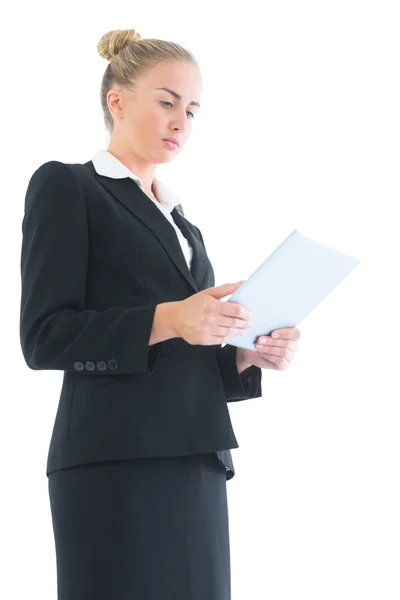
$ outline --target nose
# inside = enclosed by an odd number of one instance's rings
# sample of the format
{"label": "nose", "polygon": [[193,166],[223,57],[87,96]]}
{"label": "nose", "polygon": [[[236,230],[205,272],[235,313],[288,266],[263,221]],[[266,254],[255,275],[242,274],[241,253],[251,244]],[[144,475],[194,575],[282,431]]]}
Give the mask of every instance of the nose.
{"label": "nose", "polygon": [[173,128],[176,132],[177,128],[182,135],[185,131],[187,126],[187,116],[185,115],[179,115],[174,119]]}

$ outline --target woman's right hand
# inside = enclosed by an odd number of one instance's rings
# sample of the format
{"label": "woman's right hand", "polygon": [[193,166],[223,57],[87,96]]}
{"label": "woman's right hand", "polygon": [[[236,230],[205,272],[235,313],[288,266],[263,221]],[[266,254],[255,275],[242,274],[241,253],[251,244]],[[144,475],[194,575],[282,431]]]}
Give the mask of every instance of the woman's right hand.
{"label": "woman's right hand", "polygon": [[220,286],[208,288],[191,296],[184,300],[177,302],[173,327],[177,336],[182,338],[192,345],[218,345],[243,332],[251,324],[249,311],[243,306],[234,302],[220,302],[221,298],[233,293],[245,280],[232,284],[225,284]]}

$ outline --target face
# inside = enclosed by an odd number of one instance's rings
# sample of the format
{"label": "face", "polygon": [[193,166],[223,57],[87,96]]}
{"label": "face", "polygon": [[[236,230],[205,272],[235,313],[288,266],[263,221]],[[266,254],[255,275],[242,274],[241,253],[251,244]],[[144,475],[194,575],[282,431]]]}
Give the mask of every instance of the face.
{"label": "face", "polygon": [[[193,121],[200,107],[190,102],[200,102],[201,84],[201,78],[197,67],[189,62],[178,61],[176,62],[160,63],[140,78],[135,91],[130,91],[115,88],[108,93],[108,104],[114,118],[114,128],[111,143],[117,144],[133,152],[141,161],[151,163],[166,163],[173,159],[183,148],[191,132]],[[179,141],[179,147],[175,146],[171,149],[164,143],[163,138],[176,137]],[[168,88],[181,97],[176,97],[170,92],[159,88]]]}

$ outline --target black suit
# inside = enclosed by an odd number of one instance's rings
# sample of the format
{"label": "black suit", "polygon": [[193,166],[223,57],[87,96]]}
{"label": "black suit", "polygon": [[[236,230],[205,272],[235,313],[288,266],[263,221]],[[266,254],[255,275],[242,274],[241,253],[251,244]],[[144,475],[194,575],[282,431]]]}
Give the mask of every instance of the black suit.
{"label": "black suit", "polygon": [[191,345],[179,337],[148,346],[155,309],[158,303],[182,300],[199,291],[215,285],[213,269],[206,252],[201,232],[174,208],[172,216],[193,249],[192,266],[189,270],[174,229],[160,211],[131,178],[115,179],[97,174],[91,161],[84,164],[69,164],[50,160],[38,168],[30,179],[26,195],[21,261],[22,287],[20,325],[21,346],[26,363],[31,369],[64,370],[63,383],[49,450],[46,473],[85,463],[129,458],[178,456],[217,452],[220,460],[234,472],[229,449],[239,447],[231,423],[227,402],[261,396],[261,368],[252,366],[239,376],[236,367],[236,347]]}

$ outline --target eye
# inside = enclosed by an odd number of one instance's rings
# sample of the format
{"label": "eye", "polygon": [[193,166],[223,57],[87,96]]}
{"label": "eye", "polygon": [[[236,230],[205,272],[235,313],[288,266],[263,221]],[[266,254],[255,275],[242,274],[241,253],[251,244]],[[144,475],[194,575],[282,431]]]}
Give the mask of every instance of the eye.
{"label": "eye", "polygon": [[[168,101],[161,101],[161,103],[162,105],[169,104],[172,106],[172,103]],[[185,111],[193,116],[191,117],[194,118],[194,114],[190,111]]]}

